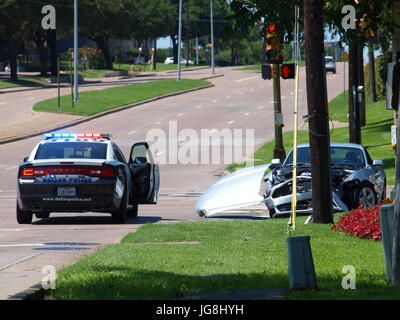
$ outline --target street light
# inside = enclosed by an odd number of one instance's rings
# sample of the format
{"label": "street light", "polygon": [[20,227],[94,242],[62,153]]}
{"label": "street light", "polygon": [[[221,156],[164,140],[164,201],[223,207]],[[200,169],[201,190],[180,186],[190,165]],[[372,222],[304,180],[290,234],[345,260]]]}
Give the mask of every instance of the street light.
{"label": "street light", "polygon": [[73,101],[75,102],[79,102],[78,91],[78,15],[77,0],[74,0],[74,68],[74,90]]}

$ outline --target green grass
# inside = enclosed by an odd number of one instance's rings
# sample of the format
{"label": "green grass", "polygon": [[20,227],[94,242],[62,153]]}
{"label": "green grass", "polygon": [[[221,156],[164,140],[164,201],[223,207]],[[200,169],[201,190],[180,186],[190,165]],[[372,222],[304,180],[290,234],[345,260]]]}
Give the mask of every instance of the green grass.
{"label": "green grass", "polygon": [[92,115],[107,110],[159,96],[167,94],[208,85],[211,83],[203,80],[193,80],[185,79],[178,82],[175,80],[162,80],[116,87],[101,90],[81,92],[79,96],[79,103],[76,103],[74,109],[71,104],[71,95],[61,96],[61,106],[59,109],[57,103],[57,97],[39,102],[34,105],[33,110],[45,112],[60,112],[81,115]]}
{"label": "green grass", "polygon": [[[178,299],[186,292],[275,288],[288,289],[286,242],[286,219],[274,219],[270,220],[202,221],[171,224],[148,224],[141,227],[137,232],[128,234],[120,243],[101,248],[95,253],[60,271],[56,283],[57,288],[51,296],[56,299]],[[285,299],[400,299],[400,288],[392,287],[386,283],[385,278],[382,243],[349,236],[329,230],[331,226],[314,224],[304,225],[304,217],[299,217],[295,235],[310,235],[319,291],[299,292],[286,292]],[[356,268],[356,282],[357,290],[343,290],[341,286],[342,268],[349,264]],[[182,244],[134,245],[139,242],[163,242],[166,241],[200,241],[197,245]],[[205,278],[199,276],[215,276],[215,278]]]}
{"label": "green grass", "polygon": [[[393,123],[393,111],[385,110],[385,101],[380,101],[375,103],[367,102],[366,106],[367,124],[362,130],[362,143],[367,149],[373,159],[379,159],[384,161],[384,166],[387,177],[387,185],[394,185],[395,173],[395,153],[391,147],[391,126]],[[347,95],[341,94],[329,102],[329,110],[330,116],[333,120],[337,120],[343,122],[348,122]],[[255,164],[267,163],[271,161],[274,147],[274,141],[270,141],[265,144],[258,150],[254,153]],[[349,142],[349,130],[347,126],[340,128],[335,128],[331,134],[331,142]],[[283,137],[285,150],[289,152],[293,145],[293,131],[285,132]],[[298,131],[298,143],[309,143],[309,136],[307,130]],[[232,172],[245,166],[245,163],[231,164],[227,169]]]}
{"label": "green grass", "polygon": [[47,79],[48,78],[36,76],[34,77],[19,77],[19,79],[15,81],[14,80],[4,79],[0,79],[0,88],[4,88],[20,86],[26,86],[30,87],[33,86],[39,86],[44,84],[48,84]]}

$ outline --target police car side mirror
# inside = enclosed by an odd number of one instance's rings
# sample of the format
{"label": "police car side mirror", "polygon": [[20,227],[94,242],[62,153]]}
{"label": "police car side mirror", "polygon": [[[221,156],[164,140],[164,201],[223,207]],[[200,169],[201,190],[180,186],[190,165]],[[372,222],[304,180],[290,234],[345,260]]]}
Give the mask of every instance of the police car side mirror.
{"label": "police car side mirror", "polygon": [[28,161],[29,157],[24,157],[23,160],[24,163]]}

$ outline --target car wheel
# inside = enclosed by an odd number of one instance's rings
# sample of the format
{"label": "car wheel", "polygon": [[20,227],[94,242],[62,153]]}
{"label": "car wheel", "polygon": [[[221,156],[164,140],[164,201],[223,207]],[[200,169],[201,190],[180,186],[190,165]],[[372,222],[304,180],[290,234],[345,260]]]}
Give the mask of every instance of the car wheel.
{"label": "car wheel", "polygon": [[30,224],[32,223],[33,213],[30,211],[22,211],[19,206],[18,201],[16,207],[16,212],[17,222],[20,224]]}
{"label": "car wheel", "polygon": [[138,203],[133,203],[131,209],[130,207],[127,211],[127,216],[130,218],[136,218],[138,215]]}
{"label": "car wheel", "polygon": [[268,207],[269,213],[270,218],[273,218],[275,214],[275,209],[271,209],[273,208],[269,209]]}
{"label": "car wheel", "polygon": [[36,218],[41,219],[45,218],[49,218],[50,216],[50,212],[39,212],[41,213],[37,213],[35,214]]}
{"label": "car wheel", "polygon": [[376,192],[373,187],[369,184],[365,182],[363,182],[356,187],[354,194],[354,204],[353,208],[355,209],[359,208],[361,204],[363,209],[364,208],[373,206],[377,204],[377,196]]}
{"label": "car wheel", "polygon": [[125,223],[127,220],[127,199],[126,192],[125,192],[121,200],[121,203],[119,209],[111,213],[113,223]]}

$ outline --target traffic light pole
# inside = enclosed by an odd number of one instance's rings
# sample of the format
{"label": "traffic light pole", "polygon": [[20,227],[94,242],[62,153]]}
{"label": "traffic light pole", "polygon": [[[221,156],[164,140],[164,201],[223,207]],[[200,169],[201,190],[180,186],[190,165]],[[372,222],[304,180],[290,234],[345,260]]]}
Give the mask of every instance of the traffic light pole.
{"label": "traffic light pole", "polygon": [[273,158],[279,158],[282,162],[286,156],[285,150],[283,144],[283,138],[282,129],[284,125],[283,121],[283,117],[281,109],[281,100],[280,77],[280,64],[273,64],[272,67],[273,91],[274,103],[274,113],[275,135],[275,147],[273,151]]}
{"label": "traffic light pole", "polygon": [[357,91],[359,84],[359,70],[358,66],[359,58],[359,40],[357,39],[352,41],[349,46],[349,99],[348,103],[349,107],[349,142],[354,143],[361,144],[361,134],[360,103],[358,103],[358,96]]}

